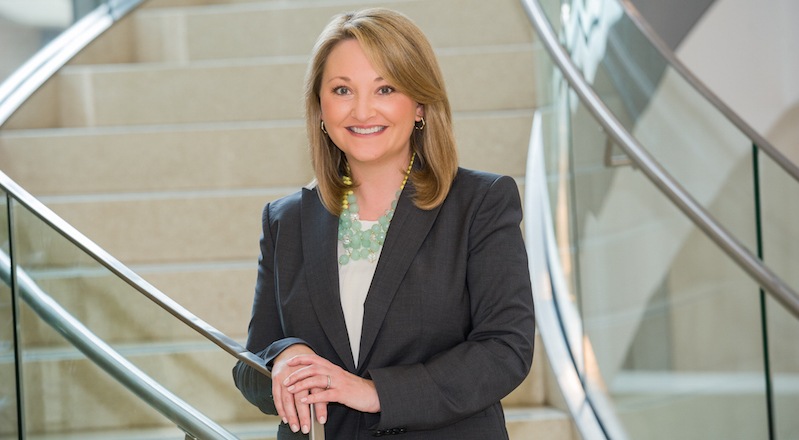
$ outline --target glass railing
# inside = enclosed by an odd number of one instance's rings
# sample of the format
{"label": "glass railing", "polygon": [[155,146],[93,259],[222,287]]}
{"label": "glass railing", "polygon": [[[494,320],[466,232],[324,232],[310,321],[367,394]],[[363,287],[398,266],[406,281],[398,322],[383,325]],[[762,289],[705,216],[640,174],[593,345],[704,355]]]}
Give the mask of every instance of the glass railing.
{"label": "glass railing", "polygon": [[[35,211],[14,197],[4,197],[0,235],[3,282],[0,287],[2,338],[0,416],[4,422],[0,438],[34,437],[59,438],[87,436],[106,438],[135,435],[141,438],[182,435],[176,425],[194,438],[235,439],[231,432],[256,432],[263,436],[274,436],[279,420],[262,414],[243,400],[229,376],[236,358],[186,323],[187,317],[202,327],[204,323],[176,306],[170,312],[140,291],[146,284],[135,286],[118,274],[119,268],[114,261],[99,262],[97,258],[41,216],[42,205]],[[12,267],[16,295],[11,295]]]}
{"label": "glass railing", "polygon": [[[576,1],[544,0],[533,3],[544,13],[566,53],[565,65],[546,56],[537,60],[538,75],[549,83],[543,94],[543,145],[556,263],[563,292],[578,315],[578,326],[562,321],[575,366],[607,438],[665,439],[682,438],[717,438],[734,439],[789,438],[799,430],[794,414],[799,410],[799,328],[796,229],[793,213],[799,214],[799,189],[796,166],[722,109],[650,40],[618,1]],[[778,301],[760,291],[763,283]],[[571,76],[584,78],[586,84],[575,84]],[[628,143],[644,149],[640,156]]]}
{"label": "glass railing", "polygon": [[[15,335],[15,309],[8,277],[0,276],[0,438],[19,439],[18,397],[17,390],[17,373]],[[7,256],[10,252],[7,201],[6,193],[0,190],[0,253]]]}

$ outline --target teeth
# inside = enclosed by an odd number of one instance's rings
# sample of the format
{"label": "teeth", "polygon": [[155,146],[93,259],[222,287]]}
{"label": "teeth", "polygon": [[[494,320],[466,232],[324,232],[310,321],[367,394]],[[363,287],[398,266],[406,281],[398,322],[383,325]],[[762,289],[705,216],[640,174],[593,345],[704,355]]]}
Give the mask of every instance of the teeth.
{"label": "teeth", "polygon": [[363,129],[355,127],[350,127],[349,129],[355,133],[360,134],[370,134],[378,132],[383,130],[386,127],[380,126],[376,126],[371,128],[365,129]]}

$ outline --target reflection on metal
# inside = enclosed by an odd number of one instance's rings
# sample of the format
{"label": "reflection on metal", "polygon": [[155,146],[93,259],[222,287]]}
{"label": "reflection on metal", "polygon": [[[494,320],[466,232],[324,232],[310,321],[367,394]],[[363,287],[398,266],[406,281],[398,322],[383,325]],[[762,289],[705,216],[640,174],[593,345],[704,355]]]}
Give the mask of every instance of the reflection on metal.
{"label": "reflection on metal", "polygon": [[659,190],[753,279],[796,317],[799,318],[799,295],[764,264],[724,227],[671,176],[638,142],[613,115],[601,99],[586,81],[565,50],[561,45],[537,0],[521,0],[529,17],[551,57],[586,107],[597,121],[634,163]]}
{"label": "reflection on metal", "polygon": [[606,138],[605,148],[604,163],[606,167],[614,167],[629,166],[634,165],[633,161],[625,154],[614,154],[614,147],[615,145],[612,141],[610,137]]}
{"label": "reflection on metal", "polygon": [[583,336],[582,326],[576,306],[572,300],[559,257],[552,220],[543,147],[541,114],[538,110],[534,116],[529,148],[525,181],[524,221],[525,235],[538,327],[556,380],[576,426],[583,439],[626,439],[625,434],[610,403],[603,390],[588,388],[578,372],[582,370],[581,364],[596,365],[591,351],[579,357],[574,343],[580,343]]}
{"label": "reflection on metal", "polygon": [[[99,366],[149,405],[183,429],[188,435],[190,431],[195,438],[221,440],[236,440],[233,435],[162,386],[114,350],[69,313],[47,294],[20,268],[16,267],[14,272],[18,296],[27,303],[36,314],[75,347],[85,354],[87,358]],[[11,260],[4,252],[0,252],[0,278],[10,283],[12,276]]]}

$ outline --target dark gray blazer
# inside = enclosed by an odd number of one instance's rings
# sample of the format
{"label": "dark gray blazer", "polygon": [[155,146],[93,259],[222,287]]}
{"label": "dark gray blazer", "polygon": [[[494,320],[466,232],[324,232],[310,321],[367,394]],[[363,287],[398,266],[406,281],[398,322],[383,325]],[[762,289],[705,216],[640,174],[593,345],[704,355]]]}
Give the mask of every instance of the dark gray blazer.
{"label": "dark gray blazer", "polygon": [[[420,210],[412,202],[413,187],[409,182],[399,200],[364,306],[364,319],[358,368],[354,366],[339,296],[337,237],[338,219],[324,208],[315,189],[307,189],[268,204],[264,210],[258,276],[247,348],[270,362],[284,349],[297,341],[309,345],[315,352],[352,373],[373,380],[382,406],[380,414],[365,414],[331,403],[325,431],[327,440],[371,438],[373,434],[403,433],[405,439],[507,439],[503,412],[499,401],[525,379],[531,365],[534,339],[534,315],[527,259],[520,229],[522,213],[517,186],[514,179],[460,168],[444,204],[432,210]],[[234,369],[235,383],[247,399],[265,412],[274,413],[270,381],[241,362]],[[290,438],[288,430],[283,424],[279,438]]]}

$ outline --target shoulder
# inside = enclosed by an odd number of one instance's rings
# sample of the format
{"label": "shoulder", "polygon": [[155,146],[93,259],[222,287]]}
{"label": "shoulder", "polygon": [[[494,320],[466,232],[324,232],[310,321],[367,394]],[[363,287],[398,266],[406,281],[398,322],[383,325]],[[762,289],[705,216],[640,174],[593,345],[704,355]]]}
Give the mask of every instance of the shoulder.
{"label": "shoulder", "polygon": [[490,194],[495,194],[500,197],[505,197],[518,198],[518,188],[515,180],[510,177],[488,172],[459,168],[453,183],[448,197],[459,198],[467,198],[473,201],[481,200]]}
{"label": "shoulder", "polygon": [[309,201],[313,202],[315,199],[319,204],[320,202],[316,188],[303,188],[297,192],[284,196],[266,204],[264,208],[262,220],[264,225],[269,224],[273,225],[282,221],[289,221],[298,222],[300,218],[303,203]]}

